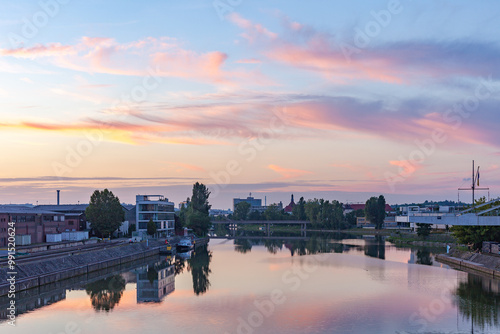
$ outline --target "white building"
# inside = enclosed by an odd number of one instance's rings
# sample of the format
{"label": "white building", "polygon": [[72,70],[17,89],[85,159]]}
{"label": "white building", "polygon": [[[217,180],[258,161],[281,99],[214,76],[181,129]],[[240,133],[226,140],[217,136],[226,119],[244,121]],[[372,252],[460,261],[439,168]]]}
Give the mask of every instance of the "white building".
{"label": "white building", "polygon": [[136,195],[136,229],[140,232],[147,233],[147,224],[151,219],[156,223],[157,229],[157,233],[161,236],[166,236],[170,233],[174,233],[175,229],[174,210],[174,203],[168,201],[168,199],[161,195]]}

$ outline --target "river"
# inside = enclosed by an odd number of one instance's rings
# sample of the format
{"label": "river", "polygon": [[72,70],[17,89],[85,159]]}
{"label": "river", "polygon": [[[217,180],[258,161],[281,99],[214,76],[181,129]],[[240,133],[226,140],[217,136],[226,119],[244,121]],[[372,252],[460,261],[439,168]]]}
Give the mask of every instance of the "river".
{"label": "river", "polygon": [[499,315],[500,307],[500,281],[455,270],[435,261],[433,250],[398,248],[379,237],[330,236],[322,234],[303,239],[212,239],[208,247],[172,258],[165,256],[140,264],[135,268],[48,290],[18,293],[16,327],[9,326],[5,319],[0,325],[0,333],[45,333],[49,334],[106,333],[274,333],[300,334],[314,333],[500,333]]}

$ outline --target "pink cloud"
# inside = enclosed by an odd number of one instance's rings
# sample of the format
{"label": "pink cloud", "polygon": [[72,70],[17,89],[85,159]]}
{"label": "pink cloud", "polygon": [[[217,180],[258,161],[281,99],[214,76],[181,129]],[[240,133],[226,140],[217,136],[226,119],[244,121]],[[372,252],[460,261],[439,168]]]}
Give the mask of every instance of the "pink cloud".
{"label": "pink cloud", "polygon": [[267,167],[281,175],[284,179],[294,178],[302,176],[309,174],[313,174],[312,172],[303,170],[286,168],[276,165],[272,164]]}
{"label": "pink cloud", "polygon": [[237,61],[237,63],[248,64],[261,64],[262,62],[261,60],[253,58],[248,58],[250,59],[242,59]]}
{"label": "pink cloud", "polygon": [[111,38],[91,37],[82,37],[80,41],[73,45],[62,45],[58,43],[43,45],[37,45],[31,48],[5,49],[0,49],[0,56],[7,57],[28,58],[32,59],[41,58],[58,67],[90,73],[102,73],[118,75],[146,76],[153,75],[161,77],[175,77],[216,84],[236,85],[238,81],[250,81],[256,84],[267,84],[271,82],[258,72],[241,70],[226,70],[225,65],[228,58],[228,54],[218,51],[200,53],[180,47],[175,39],[165,37],[159,38],[150,37],[140,40],[122,44]]}
{"label": "pink cloud", "polygon": [[472,44],[465,41],[435,42],[412,41],[381,45],[373,43],[367,47],[357,47],[353,36],[342,37],[340,33],[322,32],[311,26],[291,21],[287,17],[283,21],[283,32],[279,34],[270,31],[261,25],[253,22],[237,14],[233,14],[230,21],[243,30],[242,36],[263,55],[275,62],[306,70],[314,71],[334,80],[349,80],[358,79],[401,84],[408,84],[414,81],[428,79],[441,80],[445,77],[461,76],[500,75],[499,66],[500,49],[490,43],[480,43]]}
{"label": "pink cloud", "polygon": [[244,18],[237,13],[233,13],[228,16],[229,20],[235,24],[246,31],[241,35],[251,43],[252,43],[259,39],[263,37],[270,39],[274,39],[278,37],[277,33],[272,32],[261,25],[254,23],[249,20]]}
{"label": "pink cloud", "polygon": [[5,56],[9,56],[19,58],[31,58],[44,57],[61,56],[68,55],[76,53],[76,52],[72,46],[65,46],[59,43],[51,43],[53,44],[43,45],[38,44],[33,47],[29,48],[24,48],[24,47],[13,49],[0,49],[0,55]]}

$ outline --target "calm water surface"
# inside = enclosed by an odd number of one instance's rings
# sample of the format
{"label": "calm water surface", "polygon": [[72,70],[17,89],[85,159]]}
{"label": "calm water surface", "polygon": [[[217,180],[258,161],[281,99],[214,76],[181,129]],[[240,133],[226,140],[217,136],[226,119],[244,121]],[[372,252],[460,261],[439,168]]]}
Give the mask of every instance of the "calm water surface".
{"label": "calm water surface", "polygon": [[161,258],[128,271],[66,288],[46,292],[18,300],[18,305],[26,312],[17,316],[17,327],[9,327],[4,320],[0,326],[0,333],[252,333],[495,333],[499,333],[500,282],[454,270],[435,261],[431,251],[425,250],[398,249],[379,238],[349,239],[313,238],[306,240],[211,240],[208,248],[171,259]]}

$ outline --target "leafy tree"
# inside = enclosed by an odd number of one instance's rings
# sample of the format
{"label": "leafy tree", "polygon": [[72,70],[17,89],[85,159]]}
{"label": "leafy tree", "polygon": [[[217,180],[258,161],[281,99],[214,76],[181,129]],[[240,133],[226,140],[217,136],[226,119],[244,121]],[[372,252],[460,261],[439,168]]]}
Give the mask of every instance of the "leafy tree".
{"label": "leafy tree", "polygon": [[306,220],[307,218],[305,207],[306,201],[305,203],[304,197],[301,197],[298,202],[294,207],[292,210],[292,214],[295,219],[298,220]]}
{"label": "leafy tree", "polygon": [[250,203],[246,202],[239,202],[236,206],[234,211],[233,218],[235,220],[246,220],[249,214],[251,206]]}
{"label": "leafy tree", "polygon": [[[176,233],[179,233],[183,228],[183,227],[180,216],[176,214],[174,216],[174,225]],[[182,208],[181,209],[182,211]]]}
{"label": "leafy tree", "polygon": [[185,216],[186,222],[186,226],[192,229],[196,234],[201,235],[205,235],[208,231],[210,225],[209,210],[211,206],[208,202],[208,200],[210,193],[205,185],[197,182],[197,183],[193,185],[193,191],[190,204],[189,205]]}
{"label": "leafy tree", "polygon": [[381,229],[383,223],[385,218],[385,207],[386,203],[383,194],[378,197],[372,197],[367,200],[365,207],[365,216],[367,220],[374,224],[376,229]]}
{"label": "leafy tree", "polygon": [[263,220],[265,219],[260,211],[254,210],[249,213],[248,218],[250,220]]}
{"label": "leafy tree", "polygon": [[432,228],[432,225],[430,224],[420,223],[416,223],[417,227],[416,232],[417,230],[417,235],[425,238],[425,237],[429,236]]}
{"label": "leafy tree", "polygon": [[91,222],[91,227],[103,236],[108,236],[120,227],[121,223],[125,220],[125,214],[118,198],[112,192],[105,188],[103,191],[95,190],[90,199],[90,203],[85,212],[87,220]]}
{"label": "leafy tree", "polygon": [[319,223],[319,219],[320,205],[319,200],[315,199],[313,200],[308,200],[305,204],[305,213],[308,221],[309,221],[314,225],[318,224]]}
{"label": "leafy tree", "polygon": [[346,215],[346,220],[347,224],[351,226],[355,226],[357,223],[357,217],[364,217],[365,215],[365,213],[363,209],[357,209],[359,210],[352,211],[347,214]]}
{"label": "leafy tree", "polygon": [[283,216],[282,211],[277,204],[270,204],[266,209],[263,214],[266,220],[282,220]]}
{"label": "leafy tree", "polygon": [[136,224],[130,224],[128,230],[128,236],[131,237],[133,232],[136,231]]}
{"label": "leafy tree", "polygon": [[151,218],[147,224],[147,234],[152,236],[156,234],[157,230],[157,227],[155,222],[154,222]]}

